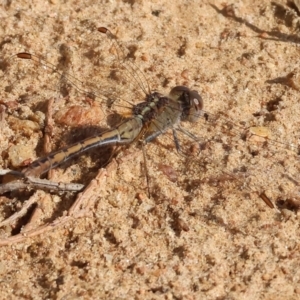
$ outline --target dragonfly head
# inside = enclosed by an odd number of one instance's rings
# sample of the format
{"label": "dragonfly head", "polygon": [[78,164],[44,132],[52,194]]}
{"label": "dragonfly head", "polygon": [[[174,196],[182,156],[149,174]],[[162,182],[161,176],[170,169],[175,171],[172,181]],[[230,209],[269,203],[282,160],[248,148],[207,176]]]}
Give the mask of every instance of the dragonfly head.
{"label": "dragonfly head", "polygon": [[172,100],[180,102],[183,110],[182,112],[181,119],[182,121],[195,122],[199,119],[201,114],[201,110],[203,109],[203,102],[202,98],[197,91],[193,90],[190,89],[184,86],[176,86],[171,90],[169,95]]}

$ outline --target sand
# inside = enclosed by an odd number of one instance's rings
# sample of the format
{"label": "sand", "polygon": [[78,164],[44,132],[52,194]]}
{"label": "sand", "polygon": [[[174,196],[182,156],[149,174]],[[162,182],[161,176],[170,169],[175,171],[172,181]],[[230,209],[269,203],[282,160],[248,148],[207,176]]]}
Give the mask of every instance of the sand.
{"label": "sand", "polygon": [[[19,169],[47,151],[55,150],[112,126],[100,94],[109,95],[111,90],[103,81],[108,74],[101,70],[101,61],[106,55],[101,47],[105,47],[110,58],[111,43],[95,29],[103,25],[111,30],[134,63],[145,76],[152,88],[166,94],[176,85],[185,85],[201,93],[209,119],[183,126],[199,138],[198,143],[180,135],[185,156],[176,154],[171,132],[146,146],[146,151],[151,197],[148,197],[143,155],[139,143],[113,154],[107,149],[93,151],[54,170],[48,177],[55,182],[79,182],[89,186],[84,193],[61,193],[39,190],[8,192],[0,197],[1,221],[20,210],[29,200],[37,204],[19,221],[2,227],[0,233],[0,299],[300,299],[299,230],[299,161],[297,154],[299,131],[299,53],[298,49],[300,12],[295,4],[286,5],[285,1],[239,1],[232,5],[221,1],[109,1],[61,2],[53,0],[28,3],[6,2],[1,8],[1,59],[0,63],[1,103],[0,162],[2,168]],[[126,82],[116,76],[114,85],[121,86],[123,100],[137,102]],[[24,51],[39,55],[48,62],[21,60],[11,55]],[[85,97],[73,87],[75,83],[78,87],[98,89],[96,100]],[[53,122],[44,129],[51,98],[53,115]],[[276,207],[271,210],[258,195],[264,192]],[[260,136],[250,136],[249,127],[261,128]],[[72,80],[65,83],[61,74]],[[56,68],[60,73],[53,73],[51,68]],[[112,163],[104,165],[109,157]]]}

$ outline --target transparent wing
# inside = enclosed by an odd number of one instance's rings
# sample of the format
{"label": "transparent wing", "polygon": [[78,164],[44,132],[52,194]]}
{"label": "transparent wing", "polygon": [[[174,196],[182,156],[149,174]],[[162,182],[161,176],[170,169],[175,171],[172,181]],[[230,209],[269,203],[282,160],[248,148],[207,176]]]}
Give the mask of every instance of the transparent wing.
{"label": "transparent wing", "polygon": [[[89,97],[98,101],[103,105],[107,105],[114,103],[119,107],[128,107],[144,99],[146,94],[150,92],[147,80],[144,75],[134,63],[133,51],[130,47],[126,48],[117,41],[110,31],[105,28],[97,28],[89,35],[85,34],[81,39],[79,53],[73,55],[71,48],[64,44],[61,44],[58,56],[51,61],[47,57],[43,57],[29,52],[19,53],[1,61],[3,71],[2,82],[6,82],[6,91],[17,97],[33,97],[37,98],[36,95],[40,95],[40,98],[59,97],[76,97],[81,96]],[[80,59],[80,68],[75,70],[72,63],[72,59]]]}
{"label": "transparent wing", "polygon": [[84,80],[84,84],[87,90],[97,98],[101,98],[102,94],[107,98],[107,107],[114,105],[114,109],[122,108],[119,110],[123,112],[125,107],[131,110],[133,105],[144,100],[146,95],[151,92],[148,81],[144,74],[139,68],[135,62],[135,54],[137,47],[135,43],[126,46],[118,41],[114,35],[107,29],[103,27],[96,27],[93,25],[89,25],[90,33],[82,34],[81,48],[86,50],[80,51],[81,67],[80,71]]}

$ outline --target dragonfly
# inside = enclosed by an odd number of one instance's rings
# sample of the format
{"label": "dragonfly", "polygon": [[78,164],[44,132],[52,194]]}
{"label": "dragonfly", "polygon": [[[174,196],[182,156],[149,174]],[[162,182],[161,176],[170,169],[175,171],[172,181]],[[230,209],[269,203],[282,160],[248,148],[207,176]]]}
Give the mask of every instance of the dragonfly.
{"label": "dragonfly", "polygon": [[[85,57],[98,57],[97,61],[92,64],[101,70],[99,80],[87,78],[85,82],[79,80],[68,71],[68,58],[64,68],[59,68],[36,55],[28,52],[21,52],[13,56],[13,58],[32,62],[36,66],[59,78],[60,84],[55,90],[63,94],[71,86],[78,92],[85,95],[89,98],[106,102],[107,106],[111,107],[115,105],[124,108],[130,107],[130,116],[114,127],[53,152],[32,162],[20,172],[22,177],[37,177],[73,158],[91,149],[107,146],[128,145],[141,140],[143,146],[152,141],[170,129],[177,152],[184,153],[178,136],[178,132],[199,143],[199,138],[181,126],[181,122],[196,123],[201,118],[212,123],[216,121],[217,117],[203,110],[203,99],[197,91],[181,85],[175,86],[168,95],[151,91],[150,86],[143,72],[130,60],[130,56],[118,42],[113,34],[106,27],[99,27],[98,32],[105,35],[110,42],[106,52],[111,54],[107,60],[103,51],[98,49],[96,44],[91,45],[89,39],[86,40],[86,48],[90,47],[91,53],[84,53]],[[242,140],[243,133],[239,126],[227,119],[226,124],[228,132],[234,133]],[[274,208],[272,201],[268,198],[264,192],[259,192],[259,196],[269,207]],[[241,180],[230,171],[224,170],[224,173],[237,180]],[[129,99],[133,94],[135,98],[144,100],[136,104]],[[269,141],[272,144],[283,148],[287,145],[274,141]],[[116,80],[121,84],[120,89],[112,89]],[[123,88],[125,92],[120,97],[120,92]],[[104,78],[110,81],[106,86]],[[130,94],[130,90],[134,90],[136,93]],[[144,160],[146,166],[146,158],[144,153]],[[109,66],[103,64],[104,60]],[[150,181],[147,177],[148,187]],[[119,104],[121,101],[126,104]],[[96,87],[97,82],[100,87]]]}
{"label": "dragonfly", "polygon": [[[51,153],[34,161],[21,171],[22,177],[37,177],[62,164],[75,156],[94,148],[99,147],[130,144],[136,141],[140,140],[144,143],[150,142],[170,128],[172,128],[175,145],[178,152],[180,151],[180,145],[177,136],[176,129],[186,132],[179,127],[176,128],[180,121],[196,122],[200,115],[203,105],[203,101],[199,93],[184,86],[175,86],[167,96],[157,92],[151,92],[149,86],[144,101],[132,106],[131,117],[122,122],[114,128],[92,136]],[[39,62],[41,58],[26,52],[16,54],[17,58]],[[107,35],[109,39],[114,40],[112,33],[106,27],[99,27],[98,31]],[[49,67],[55,72],[57,71],[51,66]]]}

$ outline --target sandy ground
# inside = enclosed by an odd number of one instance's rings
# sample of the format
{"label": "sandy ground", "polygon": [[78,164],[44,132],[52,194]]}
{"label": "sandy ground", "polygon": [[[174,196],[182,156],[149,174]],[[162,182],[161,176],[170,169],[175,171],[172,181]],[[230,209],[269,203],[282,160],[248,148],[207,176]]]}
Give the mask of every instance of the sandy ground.
{"label": "sandy ground", "polygon": [[[134,103],[141,100],[128,80],[116,76],[113,88],[105,84],[106,70],[101,64],[102,60],[110,61],[112,42],[95,29],[104,25],[115,34],[122,48],[148,79],[151,88],[167,93],[174,85],[186,85],[202,94],[208,119],[184,126],[199,138],[199,143],[180,136],[181,145],[187,156],[178,155],[174,149],[171,133],[146,146],[151,195],[148,199],[142,152],[138,144],[113,154],[112,163],[103,170],[99,170],[110,155],[108,149],[93,151],[58,168],[49,175],[51,180],[59,182],[80,182],[89,186],[83,194],[40,191],[19,191],[7,193],[0,198],[2,220],[12,215],[30,200],[36,203],[21,220],[1,228],[0,249],[0,299],[300,299],[299,197],[298,193],[299,163],[297,147],[299,139],[299,53],[298,49],[300,13],[292,2],[287,6],[285,1],[235,1],[234,5],[220,1],[151,1],[86,1],[60,2],[56,0],[27,3],[8,1],[1,6],[1,46],[0,76],[1,108],[0,163],[3,168],[19,169],[44,153],[61,147],[107,128],[109,112],[101,95],[112,95]],[[25,51],[41,56],[48,62],[21,60],[11,55]],[[250,126],[261,126],[269,139],[249,135]],[[274,204],[274,209],[268,208],[259,196],[263,191]],[[89,99],[73,87],[95,91],[96,97]],[[53,124],[45,129],[45,118],[53,110]],[[54,102],[52,109],[47,106],[52,98]],[[120,96],[113,93],[119,85]],[[50,129],[52,136],[46,140]],[[71,206],[77,200],[78,207]]]}

